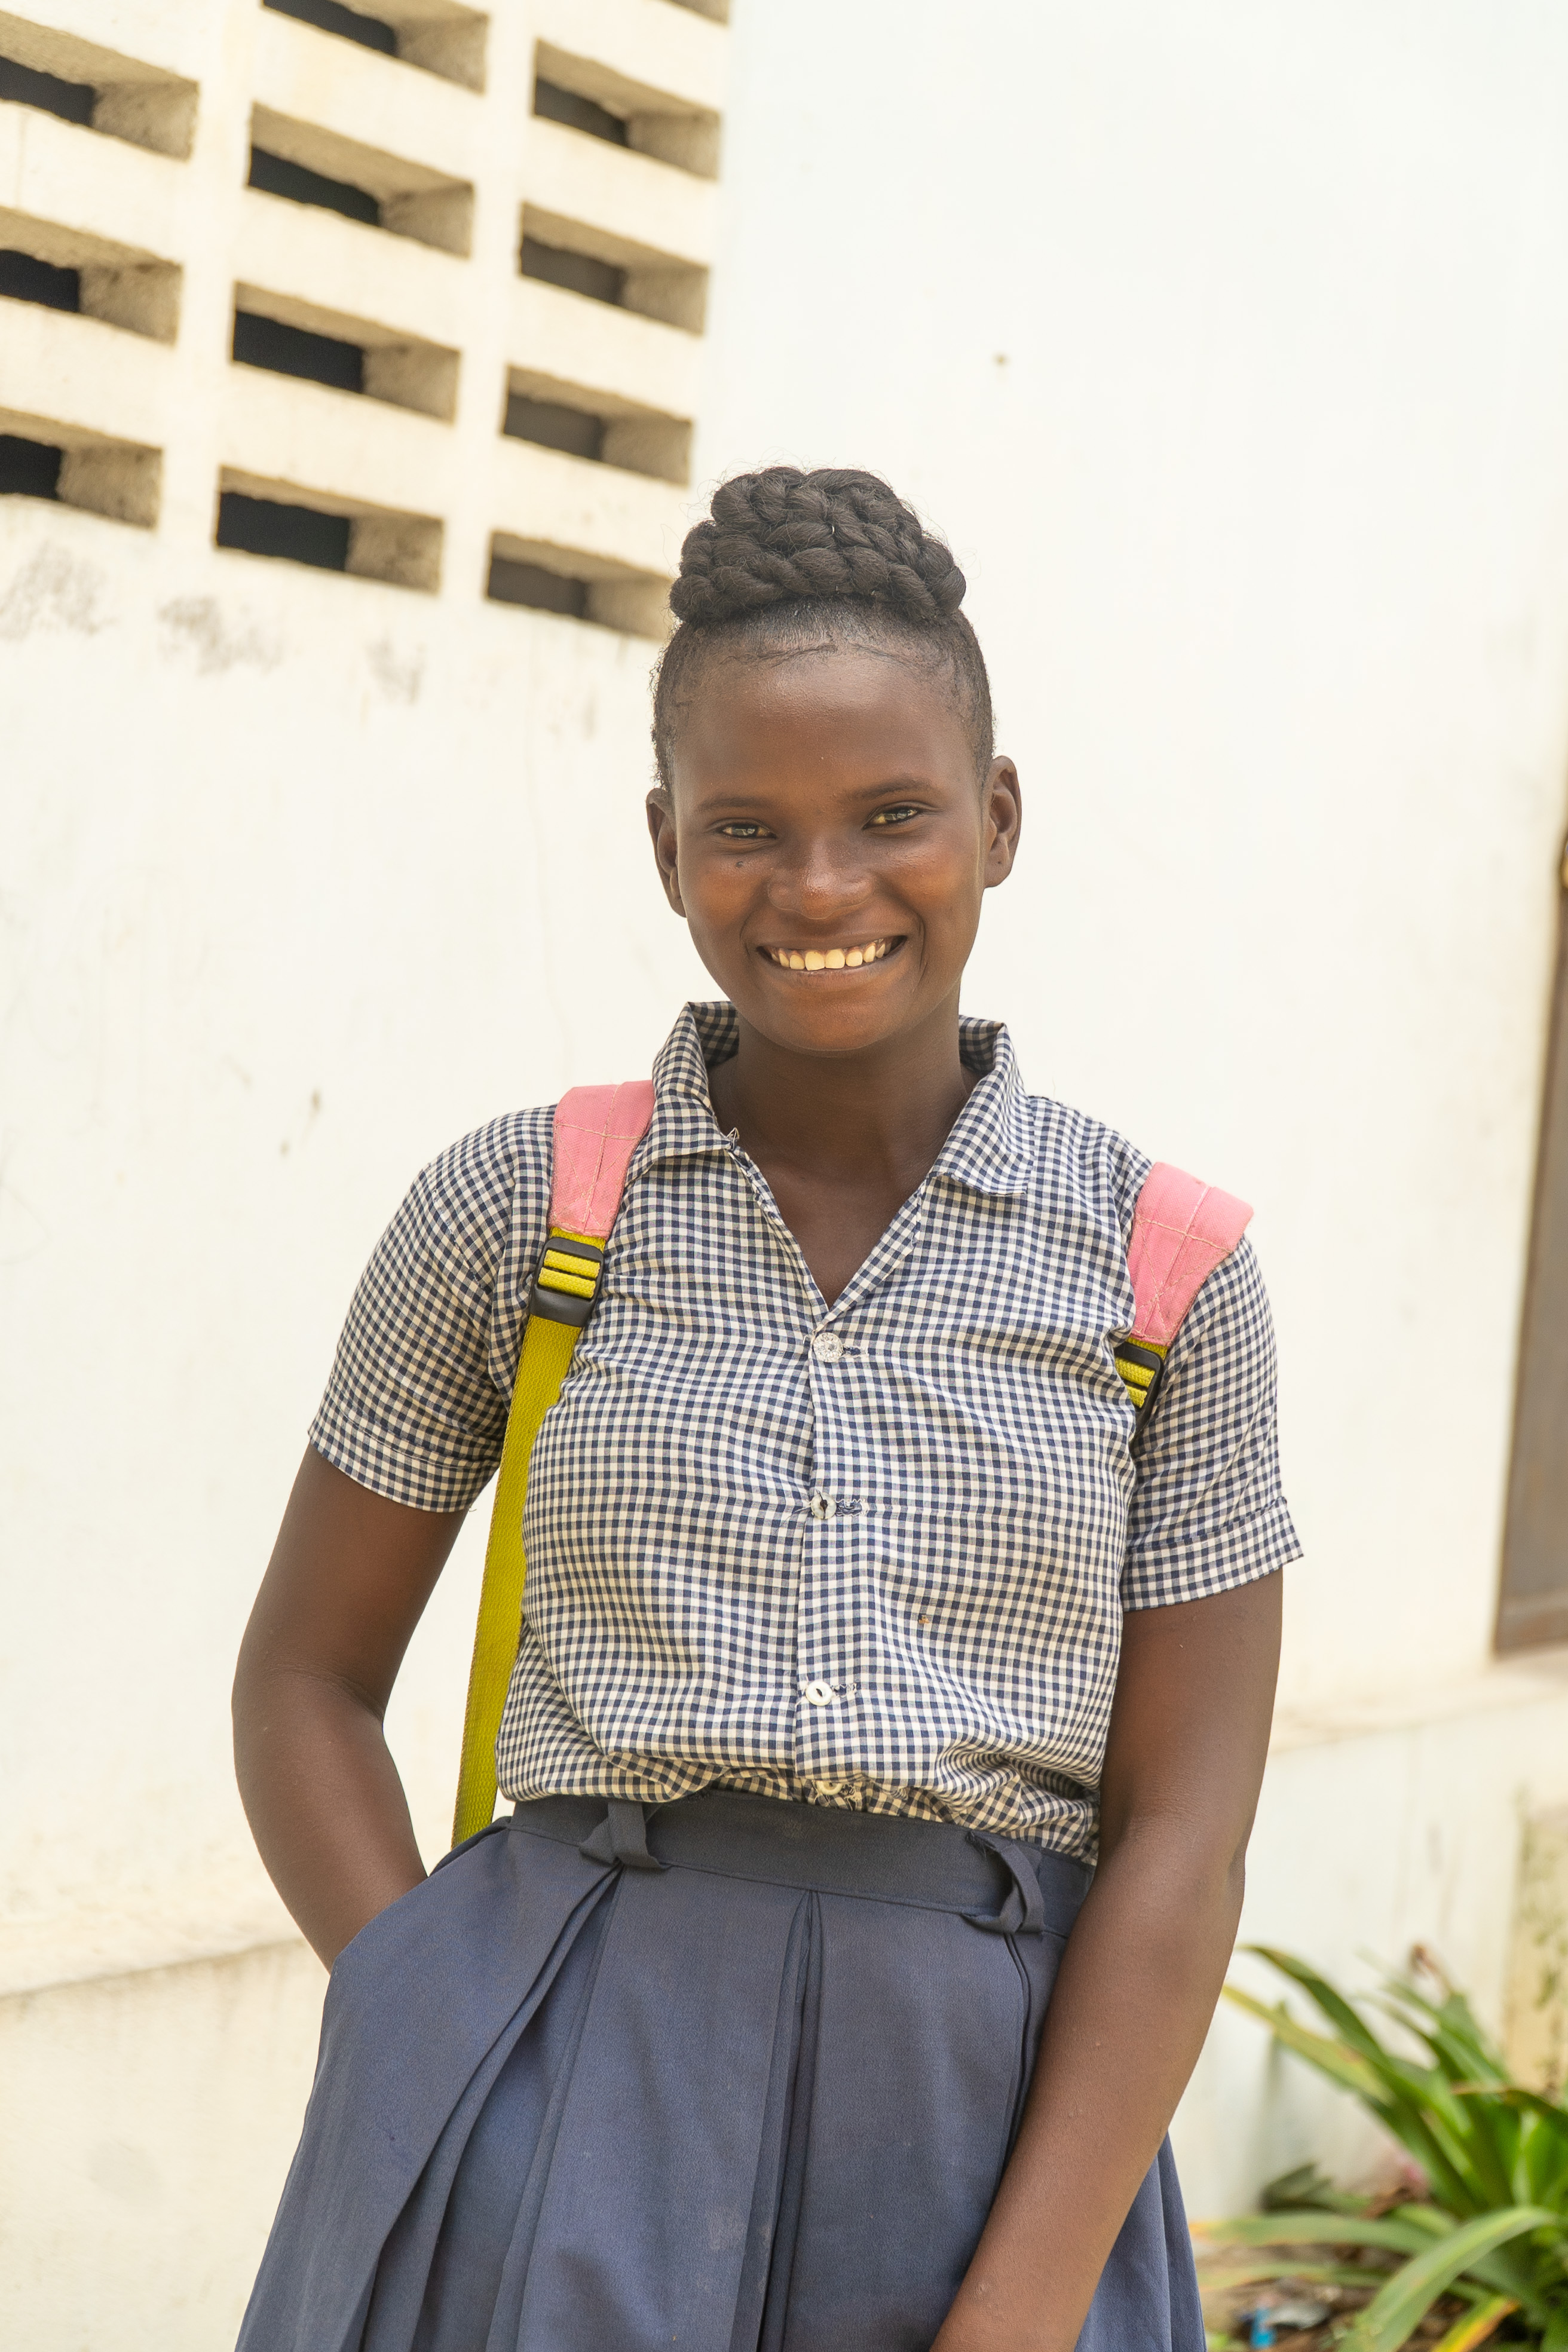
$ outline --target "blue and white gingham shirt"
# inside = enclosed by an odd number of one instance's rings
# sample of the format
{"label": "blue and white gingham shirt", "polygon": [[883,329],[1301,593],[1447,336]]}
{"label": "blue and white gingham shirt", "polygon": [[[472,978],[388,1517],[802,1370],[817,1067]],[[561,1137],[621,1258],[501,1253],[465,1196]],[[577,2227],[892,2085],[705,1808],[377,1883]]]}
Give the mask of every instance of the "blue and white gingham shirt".
{"label": "blue and white gingham shirt", "polygon": [[[1177,1339],[1137,1459],[1128,1450],[1134,1420],[1110,1350],[1132,1316],[1125,1250],[1147,1160],[1108,1128],[1023,1088],[1005,1027],[966,1020],[962,1051],[979,1078],[929,1174],[829,1308],[754,1163],[712,1117],[706,1068],[735,1049],[735,1014],[726,1003],[685,1010],[655,1065],[656,1110],[632,1161],[595,1310],[533,1450],[526,1512],[526,1619],[498,1748],[500,1787],[512,1799],[557,1790],[664,1800],[710,1785],[999,1830],[1090,1857],[1123,1611],[1193,1600],[1267,1574],[1299,1554],[1277,1472],[1274,1346],[1264,1288],[1246,1242],[1206,1281]],[[311,1440],[327,1459],[378,1494],[429,1510],[466,1508],[497,1468],[531,1281],[549,1228],[552,1109],[547,1107],[497,1118],[430,1163],[400,1208],[360,1282]]]}

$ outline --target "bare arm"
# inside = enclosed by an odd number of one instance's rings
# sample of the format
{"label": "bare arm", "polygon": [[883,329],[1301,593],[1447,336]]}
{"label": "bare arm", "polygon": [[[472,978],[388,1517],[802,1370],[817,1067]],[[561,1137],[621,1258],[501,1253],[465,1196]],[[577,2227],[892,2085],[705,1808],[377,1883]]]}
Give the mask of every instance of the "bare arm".
{"label": "bare arm", "polygon": [[1063,1958],[1018,2141],[963,2284],[932,2352],[1072,2352],[1106,2259],[1162,2139],[1204,2042],[1231,1954],[1242,1901],[1245,1853],[1266,1757],[1279,1650],[1281,1577],[1278,1573],[1208,1600],[1128,1613],[1102,1785],[1100,1864]]}
{"label": "bare arm", "polygon": [[262,1858],[289,1910],[328,1966],[362,1926],[426,1876],[401,1783],[383,1735],[383,1717],[403,1655],[460,1527],[463,1513],[430,1513],[393,1503],[362,1487],[308,1448],[295,1482],[274,1551],[243,1640],[233,1694],[237,1773],[243,1802]]}

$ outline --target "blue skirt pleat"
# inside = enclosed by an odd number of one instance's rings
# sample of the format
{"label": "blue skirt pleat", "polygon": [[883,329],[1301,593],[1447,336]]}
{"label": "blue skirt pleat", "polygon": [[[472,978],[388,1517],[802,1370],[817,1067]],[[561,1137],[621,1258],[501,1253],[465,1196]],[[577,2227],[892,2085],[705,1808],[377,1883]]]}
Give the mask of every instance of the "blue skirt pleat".
{"label": "blue skirt pleat", "polygon": [[[605,1814],[585,1801],[549,1800],[484,1833],[363,1931],[339,1959],[329,1989],[317,2084],[240,2341],[240,2352],[927,2352],[972,2256],[1016,2134],[1057,1967],[1088,1874],[1048,1855],[1016,1866],[1043,1876],[1046,1924],[1009,1934],[976,1927],[975,1872],[995,1879],[978,1909],[1000,1913],[1007,1870],[947,1826],[823,1811],[727,1795],[686,1801],[667,1869],[625,1867],[581,1854],[572,1838]],[[1079,2352],[1203,2352],[1205,2340],[1179,2189],[1167,2146],[1143,2183],[1104,2273]],[[846,1886],[858,1839],[868,1860],[864,1894]],[[769,1826],[782,1822],[780,1878],[769,1877]]]}

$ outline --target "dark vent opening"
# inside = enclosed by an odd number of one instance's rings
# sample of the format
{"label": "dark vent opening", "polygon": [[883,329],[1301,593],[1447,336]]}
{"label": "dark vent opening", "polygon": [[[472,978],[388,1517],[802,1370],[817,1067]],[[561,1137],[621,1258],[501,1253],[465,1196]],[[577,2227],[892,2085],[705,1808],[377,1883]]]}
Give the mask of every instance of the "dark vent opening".
{"label": "dark vent opening", "polygon": [[0,434],[0,495],[16,495],[51,500],[58,499],[58,482],[64,452],[59,448],[11,435]]}
{"label": "dark vent opening", "polygon": [[362,348],[349,341],[290,326],[260,315],[238,311],[235,320],[232,357],[237,362],[356,394],[363,392],[363,353]]}
{"label": "dark vent opening", "polygon": [[0,296],[68,312],[80,311],[80,278],[77,268],[57,267],[15,249],[0,249]]}
{"label": "dark vent opening", "polygon": [[382,224],[379,201],[369,193],[293,163],[264,150],[252,147],[247,184],[250,187],[306,205],[331,210],[351,219],[377,227]]}
{"label": "dark vent opening", "polygon": [[93,85],[72,82],[0,57],[0,100],[27,105],[51,113],[63,120],[86,127],[91,124],[97,94]]}
{"label": "dark vent opening", "polygon": [[588,585],[535,564],[495,556],[491,562],[486,594],[492,600],[581,619],[587,618]]}
{"label": "dark vent opening", "polygon": [[629,143],[626,121],[590,100],[540,77],[534,84],[533,110],[535,115],[623,147]]}
{"label": "dark vent opening", "polygon": [[336,572],[346,571],[351,527],[349,519],[278,501],[258,499],[230,490],[220,497],[216,540],[217,546]]}
{"label": "dark vent opening", "polygon": [[340,0],[262,0],[263,6],[384,55],[397,55],[397,37],[393,26],[340,4]]}
{"label": "dark vent opening", "polygon": [[525,235],[521,248],[520,265],[521,275],[613,305],[624,305],[626,270],[580,253],[543,244]]}
{"label": "dark vent opening", "polygon": [[542,401],[513,393],[508,400],[502,433],[544,447],[594,461],[602,460],[605,432],[604,419],[567,404]]}

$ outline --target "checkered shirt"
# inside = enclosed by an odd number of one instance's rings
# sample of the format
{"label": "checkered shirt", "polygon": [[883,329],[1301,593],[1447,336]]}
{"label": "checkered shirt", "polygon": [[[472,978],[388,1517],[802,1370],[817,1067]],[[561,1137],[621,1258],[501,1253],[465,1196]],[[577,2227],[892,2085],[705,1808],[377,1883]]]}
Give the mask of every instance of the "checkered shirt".
{"label": "checkered shirt", "polygon": [[[725,1003],[684,1011],[656,1064],[654,1118],[634,1156],[593,1314],[532,1452],[524,1529],[529,1570],[522,1634],[497,1752],[500,1790],[514,1800],[557,1790],[660,1801],[719,1783],[763,1794],[984,1826],[1089,1858],[1124,1611],[1195,1600],[1268,1574],[1299,1554],[1277,1467],[1274,1346],[1264,1286],[1246,1242],[1206,1280],[1178,1336],[1135,1456],[1132,1412],[1111,1356],[1133,1313],[1125,1253],[1147,1160],[1108,1128],[1023,1088],[1005,1027],[966,1020],[962,1051],[979,1078],[929,1174],[829,1308],[755,1165],[713,1119],[706,1068],[735,1050],[736,1015]],[[398,1212],[359,1284],[311,1440],[329,1461],[380,1495],[427,1510],[464,1510],[497,1469],[531,1282],[549,1229],[552,1109],[499,1118],[430,1163]]]}

